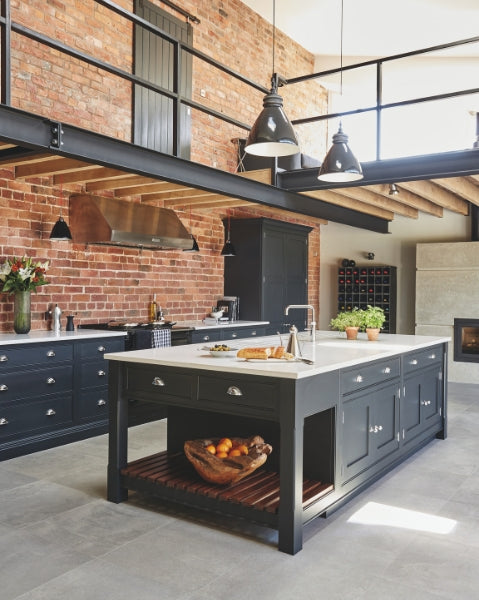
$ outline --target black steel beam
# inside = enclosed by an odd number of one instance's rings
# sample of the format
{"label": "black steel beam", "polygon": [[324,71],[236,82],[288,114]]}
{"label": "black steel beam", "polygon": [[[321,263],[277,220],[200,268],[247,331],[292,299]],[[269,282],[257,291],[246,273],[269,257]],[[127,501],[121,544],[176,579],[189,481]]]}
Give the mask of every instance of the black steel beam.
{"label": "black steel beam", "polygon": [[434,179],[448,177],[461,177],[479,173],[479,149],[474,148],[467,150],[383,160],[361,163],[364,176],[363,180],[347,183],[337,183],[323,182],[317,179],[318,168],[304,169],[286,172],[278,173],[277,177],[279,186],[290,191],[305,191],[374,185],[388,183],[399,183],[403,181],[408,181]]}
{"label": "black steel beam", "polygon": [[[200,189],[234,198],[238,198],[272,207],[283,209],[309,216],[333,221],[382,233],[388,233],[388,221],[369,215],[333,205],[293,192],[268,185],[233,174],[98,134],[65,124],[61,124],[9,107],[0,107],[0,139],[28,148],[50,152],[55,155],[75,158],[92,164],[96,164]],[[57,137],[51,133],[57,126],[61,127],[61,144],[59,149],[56,148]]]}

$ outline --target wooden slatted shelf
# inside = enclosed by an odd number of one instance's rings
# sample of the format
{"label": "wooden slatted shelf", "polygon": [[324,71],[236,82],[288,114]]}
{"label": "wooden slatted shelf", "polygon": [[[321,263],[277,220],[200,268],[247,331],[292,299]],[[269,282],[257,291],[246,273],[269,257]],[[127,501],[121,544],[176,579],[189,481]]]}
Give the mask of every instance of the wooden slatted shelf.
{"label": "wooden slatted shelf", "polygon": [[[228,486],[220,486],[208,483],[201,479],[182,452],[172,453],[165,451],[131,462],[121,471],[121,475],[130,479],[142,480],[157,484],[161,486],[240,505],[256,510],[274,514],[278,514],[280,495],[280,479],[278,473],[262,470],[258,470],[239,482]],[[333,484],[314,480],[303,480],[303,508],[306,508],[334,489]]]}

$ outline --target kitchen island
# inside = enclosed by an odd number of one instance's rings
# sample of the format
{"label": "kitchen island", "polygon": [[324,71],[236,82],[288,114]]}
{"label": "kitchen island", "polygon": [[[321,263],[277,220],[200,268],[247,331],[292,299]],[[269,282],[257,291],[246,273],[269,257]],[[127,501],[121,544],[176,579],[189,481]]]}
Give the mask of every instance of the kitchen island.
{"label": "kitchen island", "polygon": [[[110,419],[108,481],[108,499],[116,503],[127,499],[129,489],[150,493],[168,500],[241,517],[278,529],[278,549],[293,555],[302,548],[303,525],[317,516],[326,516],[433,439],[446,437],[447,411],[446,370],[448,337],[384,335],[376,342],[343,340],[334,332],[318,332],[316,342],[302,342],[303,355],[315,362],[311,365],[280,360],[246,361],[235,358],[215,358],[201,345],[105,354],[110,363],[109,398]],[[273,452],[263,467],[239,483],[226,487],[205,484],[183,456],[184,440],[222,436],[246,437],[259,434],[273,446]],[[163,404],[168,410],[167,449],[128,464],[127,405],[131,398]],[[254,339],[256,346],[278,345],[278,337]],[[236,341],[235,346],[251,346],[251,340]]]}

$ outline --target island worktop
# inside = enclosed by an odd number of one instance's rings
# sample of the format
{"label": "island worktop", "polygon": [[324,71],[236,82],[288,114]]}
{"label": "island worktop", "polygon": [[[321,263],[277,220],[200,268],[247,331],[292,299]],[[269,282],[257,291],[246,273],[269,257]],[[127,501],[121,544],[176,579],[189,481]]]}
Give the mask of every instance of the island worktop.
{"label": "island worktop", "polygon": [[[164,499],[255,521],[278,530],[278,548],[292,555],[302,549],[303,525],[319,515],[326,516],[433,439],[446,437],[447,412],[446,377],[448,337],[384,335],[376,342],[343,340],[337,333],[319,332],[315,343],[306,340],[301,343],[303,355],[315,361],[312,365],[280,360],[246,361],[235,358],[213,358],[208,352],[208,346],[199,345],[105,354],[110,362],[108,500],[115,502],[126,501],[129,489],[150,493]],[[226,488],[203,482],[184,456],[183,447],[186,440],[223,436],[232,437],[259,435],[272,445],[273,452],[261,469],[238,483]],[[128,404],[137,400],[161,404],[167,409],[167,447],[156,454],[128,463],[127,428]],[[279,346],[277,336],[254,339],[255,346]],[[235,347],[250,346],[251,340],[234,341]]]}

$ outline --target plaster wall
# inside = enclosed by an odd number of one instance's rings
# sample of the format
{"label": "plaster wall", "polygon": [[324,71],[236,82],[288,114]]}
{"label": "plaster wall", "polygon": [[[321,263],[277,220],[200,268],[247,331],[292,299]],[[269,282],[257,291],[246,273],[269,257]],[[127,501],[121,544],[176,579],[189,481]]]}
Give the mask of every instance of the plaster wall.
{"label": "plaster wall", "polygon": [[[383,265],[398,266],[397,333],[413,334],[415,330],[415,307],[416,285],[415,279],[416,263],[416,244],[428,242],[447,242],[466,241],[470,239],[470,222],[469,218],[444,210],[444,217],[440,219],[423,213],[415,220],[397,216],[389,225],[390,234],[382,234],[358,229],[341,224],[331,223],[321,227],[320,246],[321,263],[320,282],[320,312],[319,325],[321,329],[328,329],[330,320],[337,312],[337,268],[343,258],[353,259],[358,264]],[[372,252],[376,255],[374,261],[368,261],[365,257],[367,252]]]}

